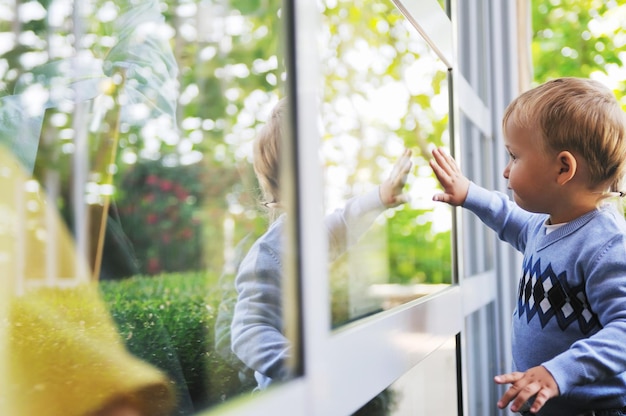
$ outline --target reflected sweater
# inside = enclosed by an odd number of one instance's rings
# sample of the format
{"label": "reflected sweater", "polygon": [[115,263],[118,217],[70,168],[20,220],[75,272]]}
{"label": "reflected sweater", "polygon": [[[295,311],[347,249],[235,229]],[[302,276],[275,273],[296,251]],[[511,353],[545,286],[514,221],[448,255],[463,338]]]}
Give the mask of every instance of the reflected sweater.
{"label": "reflected sweater", "polygon": [[[266,388],[272,381],[289,379],[289,369],[285,364],[290,354],[290,344],[284,333],[284,320],[282,302],[281,282],[283,278],[283,268],[282,259],[286,252],[283,242],[285,221],[285,214],[282,214],[252,246],[240,265],[235,281],[238,296],[231,326],[231,348],[242,362],[255,371],[255,377],[260,389]],[[379,188],[377,187],[364,195],[350,199],[342,209],[338,209],[325,217],[324,224],[329,240],[329,259],[335,259],[363,235],[385,208],[379,197]]]}
{"label": "reflected sweater", "polygon": [[559,387],[560,395],[548,401],[538,415],[573,415],[582,410],[620,408],[626,405],[626,224],[623,214],[609,204],[587,213],[548,234],[545,225],[548,215],[527,212],[516,205],[504,194],[488,191],[472,183],[463,206],[477,215],[484,223],[497,232],[500,239],[509,243],[523,254],[523,267],[518,289],[518,301],[512,319],[513,360],[516,371],[525,371],[534,366],[543,365],[553,376]]}

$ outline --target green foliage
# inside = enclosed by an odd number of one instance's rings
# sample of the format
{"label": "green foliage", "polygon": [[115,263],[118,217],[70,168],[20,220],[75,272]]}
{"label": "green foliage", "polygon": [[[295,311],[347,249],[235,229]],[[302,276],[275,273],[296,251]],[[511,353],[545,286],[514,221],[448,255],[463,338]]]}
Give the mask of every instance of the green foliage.
{"label": "green foliage", "polygon": [[166,372],[175,384],[179,398],[178,415],[186,415],[219,403],[229,398],[251,389],[254,385],[242,383],[239,377],[239,369],[215,352],[215,323],[221,298],[217,285],[217,277],[199,273],[171,274],[148,277],[137,276],[126,280],[101,282],[101,291],[121,334],[130,352]]}
{"label": "green foliage", "polygon": [[118,195],[118,204],[121,224],[135,249],[142,273],[153,274],[169,271],[199,270],[202,265],[202,240],[198,210],[205,194],[202,179],[204,173],[202,164],[186,165],[171,167],[166,167],[159,161],[145,161],[136,164],[124,173],[119,188],[124,191]]}
{"label": "green foliage", "polygon": [[[532,47],[532,54],[535,82],[541,83],[553,78],[565,76],[588,77],[593,75],[601,78],[610,77],[615,85],[615,91],[618,97],[626,96],[626,76],[619,74],[625,63],[624,49],[626,42],[626,4],[620,2],[597,0],[532,0],[532,26],[533,30]],[[626,110],[626,100],[622,100],[623,106]]]}
{"label": "green foliage", "polygon": [[390,277],[390,283],[410,284],[421,283],[437,284],[442,283],[451,283],[452,272],[451,267],[451,231],[433,232],[433,221],[429,217],[431,210],[416,210],[402,209],[395,212],[394,216],[388,222],[389,236],[388,247],[390,267],[393,272]]}

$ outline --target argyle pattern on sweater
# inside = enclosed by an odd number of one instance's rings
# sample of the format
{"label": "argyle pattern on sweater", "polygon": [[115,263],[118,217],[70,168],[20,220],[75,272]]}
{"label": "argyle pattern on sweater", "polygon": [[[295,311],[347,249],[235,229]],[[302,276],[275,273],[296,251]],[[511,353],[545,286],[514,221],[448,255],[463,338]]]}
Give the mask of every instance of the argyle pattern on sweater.
{"label": "argyle pattern on sweater", "polygon": [[590,309],[585,292],[584,284],[580,284],[574,287],[570,287],[567,282],[567,273],[564,271],[557,274],[549,263],[543,270],[539,259],[534,264],[532,256],[524,262],[523,275],[520,281],[518,291],[518,305],[517,312],[520,319],[525,315],[528,322],[537,317],[540,321],[543,329],[554,318],[560,329],[565,331],[572,323],[578,323],[580,329],[583,334],[589,334],[591,330],[600,326],[597,315]]}

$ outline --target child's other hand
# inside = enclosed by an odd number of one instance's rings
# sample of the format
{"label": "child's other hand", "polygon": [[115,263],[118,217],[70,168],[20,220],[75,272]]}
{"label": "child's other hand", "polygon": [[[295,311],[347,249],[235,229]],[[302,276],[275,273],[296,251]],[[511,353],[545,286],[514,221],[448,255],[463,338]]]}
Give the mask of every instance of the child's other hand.
{"label": "child's other hand", "polygon": [[517,412],[530,398],[535,397],[529,412],[536,413],[541,409],[548,399],[559,395],[559,389],[556,382],[548,370],[541,366],[531,368],[524,373],[517,372],[496,376],[494,379],[497,384],[512,384],[500,399],[496,405],[501,409],[505,408],[512,400],[511,410]]}
{"label": "child's other hand", "polygon": [[456,161],[441,148],[437,148],[432,151],[433,158],[429,163],[444,191],[433,196],[433,200],[447,203],[454,206],[459,206],[463,204],[467,196],[470,183],[469,179],[464,176],[456,163]]}
{"label": "child's other hand", "polygon": [[412,153],[410,149],[405,149],[405,150],[395,165],[388,179],[381,184],[379,189],[381,201],[388,208],[394,207],[402,204],[408,202],[408,196],[402,192],[407,181],[407,177],[412,165],[411,157]]}

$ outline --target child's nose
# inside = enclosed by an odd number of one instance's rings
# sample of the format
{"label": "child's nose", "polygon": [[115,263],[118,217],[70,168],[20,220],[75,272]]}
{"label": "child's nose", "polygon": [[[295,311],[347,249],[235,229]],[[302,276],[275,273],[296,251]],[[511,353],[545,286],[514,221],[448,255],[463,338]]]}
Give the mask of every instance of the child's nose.
{"label": "child's nose", "polygon": [[509,174],[510,170],[508,165],[506,166],[503,172],[503,174],[504,178],[508,180],[509,178]]}

